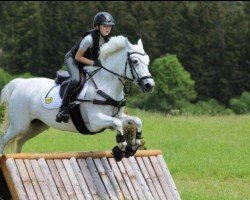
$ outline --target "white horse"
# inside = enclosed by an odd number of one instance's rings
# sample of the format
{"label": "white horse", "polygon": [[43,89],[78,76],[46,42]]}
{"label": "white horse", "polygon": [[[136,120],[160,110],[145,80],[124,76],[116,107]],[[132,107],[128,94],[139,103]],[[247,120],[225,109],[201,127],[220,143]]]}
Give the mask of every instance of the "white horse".
{"label": "white horse", "polygon": [[[18,78],[9,82],[3,89],[1,93],[1,103],[4,103],[7,107],[6,119],[3,125],[3,132],[5,133],[0,139],[0,153],[3,153],[4,149],[10,145],[14,146],[14,152],[20,152],[24,143],[29,139],[34,137],[50,127],[61,130],[73,132],[78,132],[71,119],[68,123],[59,123],[55,121],[59,109],[47,109],[43,107],[41,101],[43,94],[50,90],[55,84],[54,80],[46,78],[30,78],[26,79]],[[101,59],[102,67],[87,66],[83,68],[94,75],[89,77],[87,82],[88,87],[84,99],[89,101],[94,99],[104,101],[106,98],[97,93],[98,90],[103,92],[121,105],[125,98],[124,93],[124,84],[127,80],[135,83],[140,87],[143,92],[147,92],[151,91],[155,84],[148,69],[149,61],[149,56],[145,53],[141,39],[136,45],[132,45],[127,38],[120,36],[110,38],[112,39],[101,47],[99,59]],[[113,149],[113,153],[119,161],[123,155],[130,156],[134,154],[137,149],[141,144],[142,121],[137,117],[125,115],[124,110],[125,106],[101,105],[88,102],[78,102],[80,105],[80,112],[84,120],[86,127],[92,132],[98,132],[108,128],[116,131],[117,146]],[[123,130],[123,126],[133,123],[136,128],[136,135],[130,147],[124,137]]]}

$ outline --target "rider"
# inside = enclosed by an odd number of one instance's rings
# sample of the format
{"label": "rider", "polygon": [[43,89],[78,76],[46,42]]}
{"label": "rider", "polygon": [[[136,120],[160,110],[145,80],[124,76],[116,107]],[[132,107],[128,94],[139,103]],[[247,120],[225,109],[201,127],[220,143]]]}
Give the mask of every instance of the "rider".
{"label": "rider", "polygon": [[72,48],[66,55],[64,60],[68,71],[70,75],[70,81],[64,93],[63,97],[62,104],[56,117],[56,121],[59,122],[63,121],[63,122],[67,123],[69,119],[69,111],[68,106],[69,108],[70,99],[72,95],[79,85],[80,81],[80,73],[83,67],[86,65],[101,66],[100,62],[98,59],[100,46],[104,43],[108,41],[110,37],[110,33],[112,29],[115,24],[112,15],[106,12],[100,12],[95,15],[93,24],[95,28],[86,32],[85,32],[80,41],[75,45]]}

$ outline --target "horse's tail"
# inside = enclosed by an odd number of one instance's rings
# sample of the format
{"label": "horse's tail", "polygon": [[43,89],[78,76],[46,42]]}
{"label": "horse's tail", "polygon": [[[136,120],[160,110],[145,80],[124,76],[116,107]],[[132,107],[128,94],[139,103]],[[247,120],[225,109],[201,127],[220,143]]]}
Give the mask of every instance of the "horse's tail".
{"label": "horse's tail", "polygon": [[17,78],[15,79],[14,79],[7,84],[5,86],[2,90],[1,93],[1,104],[8,104],[10,98],[14,90],[20,81],[25,80],[21,78]]}
{"label": "horse's tail", "polygon": [[2,126],[2,131],[5,132],[6,132],[9,126],[8,108],[9,101],[12,94],[14,90],[21,80],[24,80],[20,78],[16,78],[11,81],[6,85],[5,86],[2,90],[1,93],[0,104],[4,104],[5,108],[5,113],[4,120]]}

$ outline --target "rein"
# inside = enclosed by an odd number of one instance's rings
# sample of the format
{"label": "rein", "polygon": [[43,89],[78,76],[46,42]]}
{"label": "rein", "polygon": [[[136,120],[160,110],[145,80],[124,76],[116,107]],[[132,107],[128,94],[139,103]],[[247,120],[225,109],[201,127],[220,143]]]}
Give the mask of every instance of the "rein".
{"label": "rein", "polygon": [[[137,80],[137,82],[140,83],[141,81],[142,80],[148,78],[152,78],[152,76],[144,76],[140,78],[139,77],[138,73],[137,73],[130,57],[130,55],[134,54],[138,54],[143,56],[148,54],[137,52],[127,52],[127,60],[125,64],[125,76],[123,76],[108,69],[101,65],[100,68],[101,69],[103,69],[114,75],[119,76],[117,77],[121,78],[131,81],[131,82],[135,80],[136,78]],[[132,79],[127,77],[126,74],[127,69],[127,65],[131,66],[130,67],[130,70],[133,77]],[[135,71],[135,75],[134,73]]]}
{"label": "rein", "polygon": [[[86,83],[90,78],[93,82],[97,91],[96,91],[98,95],[102,96],[105,100],[99,100],[95,99],[91,100],[87,100],[77,99],[78,102],[93,102],[93,104],[102,105],[110,105],[118,108],[118,110],[114,116],[120,111],[120,108],[125,106],[126,104],[126,98],[127,94],[131,92],[131,82],[135,80],[136,80],[138,84],[141,84],[141,81],[148,78],[152,78],[152,76],[144,76],[140,78],[139,77],[138,73],[137,73],[130,57],[133,54],[138,54],[144,56],[148,54],[137,52],[127,52],[127,60],[125,64],[125,71],[124,69],[125,76],[124,76],[112,71],[101,65],[99,69],[96,70],[91,73],[86,73],[90,76],[85,80]],[[130,87],[129,91],[125,91],[125,96],[121,101],[117,101],[115,100],[104,92],[102,90],[98,89],[97,85],[94,80],[93,77],[99,70],[103,69],[112,74],[116,76],[118,76],[119,81],[121,82],[125,89],[126,90],[125,84],[123,83],[122,79],[129,80],[130,82]],[[127,76],[127,67],[129,64],[131,74],[133,78],[132,79]],[[77,102],[71,102],[75,104]]]}

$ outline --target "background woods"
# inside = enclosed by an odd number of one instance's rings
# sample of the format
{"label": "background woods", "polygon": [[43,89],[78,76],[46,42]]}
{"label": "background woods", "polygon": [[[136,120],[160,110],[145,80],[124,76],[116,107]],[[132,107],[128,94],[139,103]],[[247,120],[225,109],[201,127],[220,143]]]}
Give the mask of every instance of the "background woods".
{"label": "background woods", "polygon": [[[141,100],[132,94],[132,105],[161,110],[168,112],[178,108],[178,112],[184,112],[182,108],[207,102],[214,107],[214,101],[225,108],[235,108],[235,102],[231,99],[240,97],[244,91],[249,101],[250,77],[250,2],[237,1],[227,2],[128,2],[123,1],[115,2],[71,2],[67,1],[61,2],[33,2],[21,1],[15,2],[1,1],[0,6],[0,57],[1,75],[7,81],[1,81],[0,88],[13,76],[22,76],[27,72],[32,76],[41,76],[55,78],[55,72],[63,66],[64,57],[67,52],[86,30],[92,29],[93,16],[100,11],[106,11],[112,14],[116,22],[112,35],[124,35],[134,44],[141,37],[146,51],[150,56],[151,62],[150,70],[157,78],[157,84],[162,88],[156,88],[154,95],[163,100],[162,105],[152,105],[152,97]],[[237,104],[239,113],[246,112],[244,106]]]}

